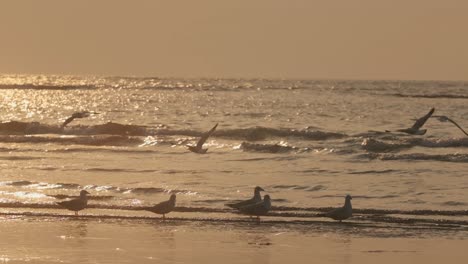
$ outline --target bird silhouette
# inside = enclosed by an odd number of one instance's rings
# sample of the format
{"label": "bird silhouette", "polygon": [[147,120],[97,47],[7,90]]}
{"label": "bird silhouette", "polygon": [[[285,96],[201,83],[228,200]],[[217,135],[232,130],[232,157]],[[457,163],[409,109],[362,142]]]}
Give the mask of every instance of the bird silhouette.
{"label": "bird silhouette", "polygon": [[172,194],[169,200],[161,202],[153,206],[149,207],[144,207],[143,210],[149,211],[158,214],[162,214],[163,216],[163,220],[165,220],[165,214],[167,214],[174,210],[176,201],[176,194]]}
{"label": "bird silhouette", "polygon": [[76,112],[71,115],[73,116],[71,116],[65,120],[61,126],[61,128],[63,128],[75,119],[78,118],[83,118],[88,117],[92,114],[100,114],[96,112],[83,111],[81,112]]}
{"label": "bird silhouette", "polygon": [[238,208],[239,209],[241,213],[246,214],[252,216],[257,216],[257,222],[260,222],[260,216],[262,216],[267,215],[267,214],[271,208],[271,200],[269,195],[265,195],[263,201],[256,203],[243,206]]}
{"label": "bird silhouette", "polygon": [[324,214],[318,215],[321,216],[329,217],[335,220],[339,220],[341,222],[346,219],[347,219],[352,216],[352,207],[351,202],[352,198],[350,195],[346,195],[345,199],[345,203],[343,207],[337,208],[330,211]]}
{"label": "bird silhouette", "polygon": [[226,204],[226,206],[236,209],[238,209],[241,207],[248,205],[254,204],[262,201],[261,195],[260,192],[265,190],[257,185],[254,189],[254,196],[250,199],[235,203]]}
{"label": "bird silhouette", "polygon": [[404,129],[399,129],[395,131],[400,132],[401,132],[413,135],[424,135],[427,131],[427,129],[421,129],[421,128],[432,115],[434,113],[435,109],[436,108],[432,108],[427,114],[420,118],[416,120],[412,127]]}
{"label": "bird silhouette", "polygon": [[438,116],[432,116],[432,118],[437,118],[439,121],[444,122],[448,122],[446,121],[450,122],[460,129],[467,137],[468,135],[468,133],[459,125],[453,120],[446,116],[440,115],[436,115]]}
{"label": "bird silhouette", "polygon": [[80,196],[78,198],[72,199],[67,201],[57,202],[57,204],[67,209],[75,212],[75,215],[78,215],[78,211],[85,209],[87,205],[87,203],[88,197],[87,199],[87,194],[91,194],[85,190],[81,190],[80,192]]}
{"label": "bird silhouette", "polygon": [[207,132],[203,134],[199,140],[198,141],[196,146],[187,146],[189,150],[195,153],[201,154],[205,154],[206,153],[208,149],[202,149],[203,145],[209,137],[213,134],[216,129],[218,125],[218,123],[216,123],[214,127]]}

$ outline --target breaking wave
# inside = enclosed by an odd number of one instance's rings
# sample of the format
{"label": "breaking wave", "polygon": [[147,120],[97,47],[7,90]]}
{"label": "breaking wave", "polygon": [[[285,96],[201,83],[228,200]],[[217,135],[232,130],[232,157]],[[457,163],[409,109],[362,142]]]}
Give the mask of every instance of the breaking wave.
{"label": "breaking wave", "polygon": [[366,155],[369,159],[392,160],[397,160],[418,161],[436,161],[449,162],[464,163],[468,163],[468,154],[439,154],[441,155],[433,154],[414,153],[410,154],[370,154]]}
{"label": "breaking wave", "polygon": [[397,97],[410,98],[431,98],[435,99],[439,98],[454,99],[468,99],[468,96],[463,95],[451,94],[404,94],[399,93],[395,94],[389,94],[389,95]]}
{"label": "breaking wave", "polygon": [[[188,190],[176,189],[172,189],[157,187],[137,187],[133,188],[125,187],[105,186],[95,185],[89,185],[83,186],[78,184],[72,183],[55,183],[33,182],[25,180],[20,181],[10,181],[0,182],[0,186],[5,186],[22,187],[28,189],[40,189],[45,190],[49,189],[60,190],[60,189],[67,190],[74,190],[78,191],[82,189],[91,190],[100,192],[101,191],[120,193],[131,193],[145,195],[149,195],[163,193],[194,193]],[[51,195],[54,197],[62,197],[61,199],[73,197],[78,197],[76,196],[63,195]],[[91,195],[90,197],[95,197]]]}
{"label": "breaking wave", "polygon": [[[57,125],[42,124],[38,122],[28,122],[11,121],[0,123],[0,142],[12,142],[21,143],[30,142],[34,143],[53,142],[67,144],[102,145],[110,145],[143,144],[143,140],[136,137],[149,136],[177,136],[200,137],[206,131],[200,131],[188,129],[176,130],[178,129],[169,129],[162,125],[152,127],[137,125],[128,125],[110,122],[104,124],[88,126],[80,125],[67,127],[64,129]],[[299,138],[309,140],[320,140],[337,139],[345,137],[347,135],[339,133],[318,131],[289,129],[281,129],[261,127],[252,127],[254,128],[217,130],[212,136],[230,139],[238,139],[252,141],[264,140],[274,138]],[[294,150],[294,147],[289,147],[279,145],[271,148],[278,148],[278,151],[287,149]],[[252,145],[246,145],[245,149],[256,148]],[[51,135],[61,135],[59,136],[44,136],[44,134]]]}

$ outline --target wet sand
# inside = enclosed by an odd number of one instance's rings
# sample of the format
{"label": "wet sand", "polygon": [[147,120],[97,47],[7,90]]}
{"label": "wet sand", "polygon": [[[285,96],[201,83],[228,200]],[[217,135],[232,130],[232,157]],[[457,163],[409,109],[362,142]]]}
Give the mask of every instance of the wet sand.
{"label": "wet sand", "polygon": [[451,230],[437,230],[402,227],[386,227],[359,225],[352,221],[340,224],[335,222],[299,223],[277,223],[268,218],[259,225],[253,222],[243,221],[199,221],[195,219],[187,221],[179,214],[175,214],[175,219],[165,221],[155,218],[148,219],[134,218],[104,218],[84,216],[76,217],[65,215],[31,215],[0,215],[0,263],[186,263],[361,263],[460,263],[464,263],[467,257],[468,235],[466,228]]}

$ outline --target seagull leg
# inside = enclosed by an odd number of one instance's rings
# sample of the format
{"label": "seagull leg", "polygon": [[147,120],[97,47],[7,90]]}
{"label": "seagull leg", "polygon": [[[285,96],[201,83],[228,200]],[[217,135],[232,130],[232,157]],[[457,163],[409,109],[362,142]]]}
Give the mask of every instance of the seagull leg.
{"label": "seagull leg", "polygon": [[78,211],[75,211],[75,216],[78,216]]}
{"label": "seagull leg", "polygon": [[165,221],[165,214],[163,214],[163,221]]}

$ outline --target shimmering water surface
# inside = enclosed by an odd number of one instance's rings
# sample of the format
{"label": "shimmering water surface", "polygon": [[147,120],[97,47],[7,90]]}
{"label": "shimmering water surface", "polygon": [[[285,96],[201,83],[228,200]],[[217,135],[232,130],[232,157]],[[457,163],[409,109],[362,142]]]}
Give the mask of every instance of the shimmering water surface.
{"label": "shimmering water surface", "polygon": [[[56,206],[57,201],[77,195],[82,188],[91,192],[90,208],[81,213],[93,217],[133,217],[145,219],[154,215],[136,209],[167,199],[170,193],[177,193],[176,218],[204,222],[219,219],[233,224],[246,219],[223,205],[230,201],[249,198],[257,185],[263,187],[273,200],[273,211],[265,220],[286,225],[328,223],[327,219],[317,217],[317,213],[342,205],[346,194],[351,194],[355,215],[349,222],[378,227],[366,229],[370,237],[399,224],[409,224],[416,228],[446,225],[445,231],[428,231],[438,238],[455,235],[463,240],[467,238],[468,208],[468,182],[466,177],[468,158],[468,137],[454,125],[431,118],[424,127],[429,130],[423,137],[382,131],[409,127],[432,107],[436,108],[435,115],[445,115],[456,121],[461,127],[468,128],[468,84],[460,82],[410,81],[352,81],[310,80],[168,79],[148,78],[2,75],[0,79],[1,121],[0,128],[0,199],[1,213],[8,218],[31,214],[55,222],[56,216],[70,213]],[[219,123],[218,130],[207,140],[208,154],[200,155],[188,152],[186,144],[195,144],[200,135],[215,124]],[[62,130],[61,123],[74,112],[83,110],[94,111],[100,114],[75,120]]]}

